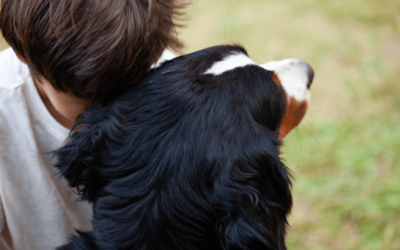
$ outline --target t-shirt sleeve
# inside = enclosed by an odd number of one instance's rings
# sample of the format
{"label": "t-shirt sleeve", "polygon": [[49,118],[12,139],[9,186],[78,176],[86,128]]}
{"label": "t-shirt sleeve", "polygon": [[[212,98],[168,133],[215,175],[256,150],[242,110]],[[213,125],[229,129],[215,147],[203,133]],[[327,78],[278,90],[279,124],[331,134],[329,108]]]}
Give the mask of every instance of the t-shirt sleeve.
{"label": "t-shirt sleeve", "polygon": [[3,250],[12,250],[8,242],[12,241],[11,240],[10,235],[8,232],[6,224],[5,216],[1,195],[0,197],[0,249]]}
{"label": "t-shirt sleeve", "polygon": [[[13,250],[10,246],[11,239],[6,222],[5,214],[2,200],[1,191],[0,193],[0,249],[3,250]],[[4,136],[4,133],[6,133],[5,128],[5,124],[2,116],[0,114],[0,140],[2,140]],[[5,167],[1,165],[3,164],[1,160],[0,161],[0,168]],[[1,187],[2,183],[1,182],[1,174],[0,176],[0,186]],[[0,150],[2,151],[1,144],[0,146]],[[0,192],[2,189],[0,188]]]}
{"label": "t-shirt sleeve", "polygon": [[[2,232],[5,227],[5,218],[3,206],[1,198],[1,195],[0,198],[0,237]],[[1,247],[1,243],[0,245]]]}
{"label": "t-shirt sleeve", "polygon": [[[2,234],[4,230],[5,226],[5,214],[4,212],[2,200],[1,193],[0,194],[0,249],[4,249],[2,243]],[[1,115],[0,118],[0,138],[2,138],[2,134],[4,129],[4,125]],[[0,188],[1,186],[1,174],[0,176]],[[1,166],[2,164],[0,160],[0,162],[0,167],[3,167]],[[1,191],[1,187],[0,189]]]}

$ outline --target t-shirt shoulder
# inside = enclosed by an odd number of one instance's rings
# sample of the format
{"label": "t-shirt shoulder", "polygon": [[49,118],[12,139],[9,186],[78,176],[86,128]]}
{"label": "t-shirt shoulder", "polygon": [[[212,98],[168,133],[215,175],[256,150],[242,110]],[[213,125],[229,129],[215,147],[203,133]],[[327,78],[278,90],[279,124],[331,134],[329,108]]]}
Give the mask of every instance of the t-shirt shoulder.
{"label": "t-shirt shoulder", "polygon": [[29,71],[27,66],[20,62],[12,48],[8,48],[0,53],[0,99],[8,93],[24,84],[24,78],[29,77]]}

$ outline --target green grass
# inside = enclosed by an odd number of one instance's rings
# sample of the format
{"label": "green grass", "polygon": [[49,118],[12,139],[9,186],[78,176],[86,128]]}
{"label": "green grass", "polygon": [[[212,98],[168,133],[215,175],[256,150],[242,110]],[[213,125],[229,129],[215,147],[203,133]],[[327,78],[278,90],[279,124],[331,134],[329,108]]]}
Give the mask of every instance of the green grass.
{"label": "green grass", "polygon": [[[400,249],[400,222],[397,218],[400,213],[400,189],[399,180],[400,172],[398,158],[400,151],[400,121],[399,116],[390,118],[372,114],[369,118],[357,121],[348,119],[338,122],[334,122],[308,117],[305,124],[301,126],[287,138],[284,155],[296,178],[294,184],[295,205],[293,215],[291,219],[292,230],[288,240],[291,249],[348,249]],[[307,240],[322,232],[326,232],[312,243]]]}
{"label": "green grass", "polygon": [[[400,1],[396,0],[246,0],[197,0],[189,9],[187,27],[179,31],[180,37],[187,44],[186,53],[213,45],[238,42],[244,45],[253,59],[259,63],[293,57],[302,58],[314,67],[316,74],[312,89],[312,101],[306,117],[300,126],[289,134],[282,149],[284,159],[295,177],[293,191],[295,202],[290,220],[291,228],[287,239],[288,249],[394,249],[400,249],[400,83]],[[0,49],[5,48],[5,43],[0,41]]]}

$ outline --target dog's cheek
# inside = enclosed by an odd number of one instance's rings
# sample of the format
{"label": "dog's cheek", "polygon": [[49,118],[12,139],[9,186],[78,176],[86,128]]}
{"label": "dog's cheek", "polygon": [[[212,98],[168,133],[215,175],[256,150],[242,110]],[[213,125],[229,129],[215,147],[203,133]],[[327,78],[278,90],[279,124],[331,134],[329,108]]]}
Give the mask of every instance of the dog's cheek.
{"label": "dog's cheek", "polygon": [[299,102],[297,101],[292,97],[288,99],[289,101],[286,112],[281,124],[279,131],[279,140],[283,140],[284,137],[294,128],[301,122],[303,118],[306,113],[308,107],[308,103],[305,101]]}

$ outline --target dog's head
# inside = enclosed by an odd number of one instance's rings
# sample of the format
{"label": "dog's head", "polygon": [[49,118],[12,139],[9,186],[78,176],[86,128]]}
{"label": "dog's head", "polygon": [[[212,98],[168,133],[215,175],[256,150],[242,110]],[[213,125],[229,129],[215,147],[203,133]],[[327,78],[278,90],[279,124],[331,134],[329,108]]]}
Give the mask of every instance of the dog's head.
{"label": "dog's head", "polygon": [[244,49],[238,46],[218,46],[174,59],[149,72],[148,76],[113,102],[100,108],[93,108],[83,114],[78,121],[81,128],[72,133],[67,144],[56,152],[59,160],[56,166],[67,179],[71,187],[76,187],[84,199],[96,201],[95,215],[93,225],[96,232],[96,242],[104,248],[155,249],[203,249],[207,247],[214,249],[285,249],[284,237],[288,214],[292,206],[291,185],[288,170],[279,158],[280,140],[301,121],[306,111],[313,71],[305,62],[293,59],[286,61],[268,63],[260,66],[251,61]]}
{"label": "dog's head", "polygon": [[279,139],[281,140],[294,128],[301,122],[307,110],[308,104],[310,100],[310,89],[314,76],[314,71],[307,63],[299,59],[287,59],[280,61],[273,61],[260,65],[265,69],[273,71],[276,75],[272,76],[277,83],[282,85],[286,93],[287,100],[286,101],[286,110],[285,115],[280,125],[279,132]]}

